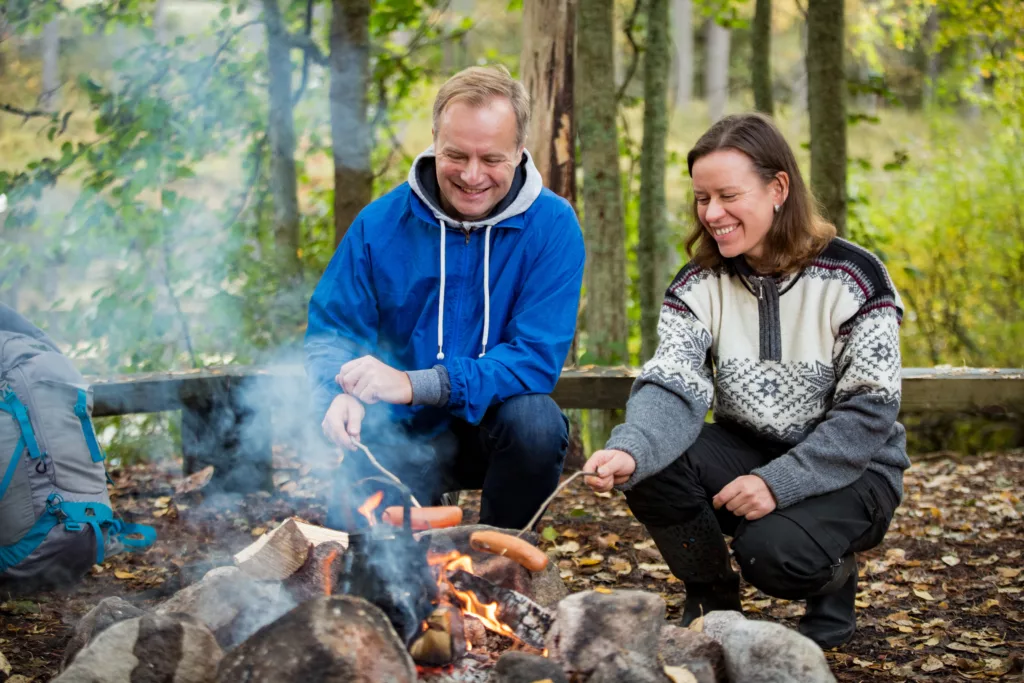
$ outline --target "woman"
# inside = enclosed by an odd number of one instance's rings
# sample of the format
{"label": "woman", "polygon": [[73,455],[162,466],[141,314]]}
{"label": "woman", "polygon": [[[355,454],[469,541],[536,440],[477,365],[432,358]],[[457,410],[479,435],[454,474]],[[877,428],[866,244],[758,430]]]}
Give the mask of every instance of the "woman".
{"label": "woman", "polygon": [[[632,387],[625,423],[615,428],[605,448],[594,453],[584,469],[600,475],[587,479],[594,490],[623,489],[633,513],[647,528],[673,573],[686,584],[685,626],[702,613],[718,609],[740,610],[739,578],[732,569],[723,533],[733,537],[732,548],[745,579],[769,595],[808,602],[799,630],[825,648],[843,644],[854,634],[857,569],[854,554],[880,544],[902,495],[902,472],[909,466],[903,426],[896,421],[900,403],[899,298],[882,263],[866,250],[835,237],[835,228],[817,215],[790,147],[768,118],[752,114],[726,117],[710,128],[687,156],[693,186],[695,227],[686,244],[692,260],[679,272],[666,293],[659,324],[660,345]],[[715,423],[705,424],[706,413],[713,404]]]}

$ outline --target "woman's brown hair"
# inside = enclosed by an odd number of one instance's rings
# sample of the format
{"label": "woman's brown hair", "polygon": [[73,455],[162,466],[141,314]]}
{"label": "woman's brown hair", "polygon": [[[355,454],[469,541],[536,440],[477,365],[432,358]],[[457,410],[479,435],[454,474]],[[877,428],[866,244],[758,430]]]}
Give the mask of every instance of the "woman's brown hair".
{"label": "woman's brown hair", "polygon": [[[781,171],[789,176],[788,197],[775,215],[765,239],[762,257],[750,265],[761,273],[782,273],[798,271],[820,254],[836,234],[835,227],[819,215],[812,196],[805,184],[790,146],[771,120],[762,114],[750,113],[724,117],[713,125],[697,142],[687,155],[688,169],[691,176],[695,162],[717,150],[734,148],[750,158],[756,172],[766,184],[772,182]],[[720,266],[724,261],[713,238],[701,223],[695,199],[692,206],[694,226],[686,241],[686,247],[692,261],[705,268]]]}

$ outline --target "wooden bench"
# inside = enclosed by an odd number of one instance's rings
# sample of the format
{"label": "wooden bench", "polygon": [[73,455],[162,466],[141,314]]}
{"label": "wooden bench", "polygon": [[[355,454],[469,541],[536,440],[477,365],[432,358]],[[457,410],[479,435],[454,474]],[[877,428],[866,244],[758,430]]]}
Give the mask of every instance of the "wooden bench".
{"label": "wooden bench", "polygon": [[[294,415],[305,414],[309,391],[303,368],[298,365],[275,366],[225,366],[199,370],[88,378],[94,390],[94,416],[99,417],[181,410],[182,445],[186,474],[210,464],[216,465],[220,483],[225,489],[240,491],[270,487],[273,415],[285,410]],[[1024,413],[1024,369],[991,369],[957,368],[940,369],[906,368],[903,372],[902,414],[1005,413]],[[624,408],[637,368],[591,368],[564,370],[552,397],[563,409],[619,409]],[[317,424],[311,415],[309,425]]]}

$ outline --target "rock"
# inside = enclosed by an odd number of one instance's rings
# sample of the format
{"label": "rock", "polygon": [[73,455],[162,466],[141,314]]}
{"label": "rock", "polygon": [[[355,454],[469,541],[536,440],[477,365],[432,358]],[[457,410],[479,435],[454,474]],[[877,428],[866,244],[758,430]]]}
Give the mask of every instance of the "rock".
{"label": "rock", "polygon": [[600,662],[589,677],[586,683],[666,683],[666,676],[661,667],[635,652],[612,653]]}
{"label": "rock", "polygon": [[73,630],[72,635],[66,647],[60,670],[65,670],[76,654],[93,639],[113,624],[129,619],[142,616],[145,611],[119,597],[109,597],[102,600],[79,620]]}
{"label": "rock", "polygon": [[517,651],[512,651],[504,654],[499,658],[492,672],[491,683],[533,683],[546,680],[550,683],[568,683],[568,679],[564,673],[557,664],[546,658]]}
{"label": "rock", "polygon": [[540,572],[531,573],[530,593],[526,594],[543,607],[552,607],[569,595],[569,591],[560,575],[560,570],[554,562],[549,562],[548,566]]}
{"label": "rock", "polygon": [[836,679],[830,670],[822,650],[811,640],[794,630],[773,622],[748,620],[739,613],[732,611],[713,611],[703,617],[703,633],[723,646],[727,676],[732,683],[835,683]]}
{"label": "rock", "polygon": [[283,681],[316,681],[324,683],[414,683],[417,675],[413,661],[383,611],[365,600],[350,596],[320,597],[302,604],[279,619],[261,629],[228,655],[221,664],[216,679],[219,683],[277,683]]}
{"label": "rock", "polygon": [[115,623],[96,635],[88,645],[78,653],[65,671],[55,679],[52,683],[136,683],[141,680],[152,681],[173,681],[177,683],[208,683],[212,681],[222,656],[222,651],[212,633],[201,622],[186,615],[147,615]]}
{"label": "rock", "polygon": [[217,636],[218,642],[226,648],[231,648],[243,641],[258,629],[282,615],[295,606],[295,602],[281,590],[279,583],[263,583],[254,580],[234,566],[223,566],[211,570],[198,582],[184,588],[156,608],[156,614],[182,613],[190,615],[203,623]]}
{"label": "rock", "polygon": [[639,660],[652,669],[656,664],[658,637],[664,621],[665,602],[656,594],[639,591],[616,591],[612,593],[586,592],[573,594],[558,603],[556,619],[546,639],[549,656],[568,673],[590,673],[603,661],[614,655],[631,652],[639,656]]}
{"label": "rock", "polygon": [[726,669],[722,645],[705,634],[672,625],[666,625],[662,629],[659,639],[659,652],[662,663],[668,666],[681,666],[689,669],[699,683],[726,683]]}

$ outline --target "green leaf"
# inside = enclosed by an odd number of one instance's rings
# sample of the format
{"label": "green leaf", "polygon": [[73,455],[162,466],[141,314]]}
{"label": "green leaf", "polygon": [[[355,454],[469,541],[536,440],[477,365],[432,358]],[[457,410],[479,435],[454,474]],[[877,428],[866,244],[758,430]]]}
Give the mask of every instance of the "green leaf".
{"label": "green leaf", "polygon": [[555,528],[551,526],[546,526],[543,530],[541,534],[542,538],[548,541],[554,542],[559,536],[559,534]]}

